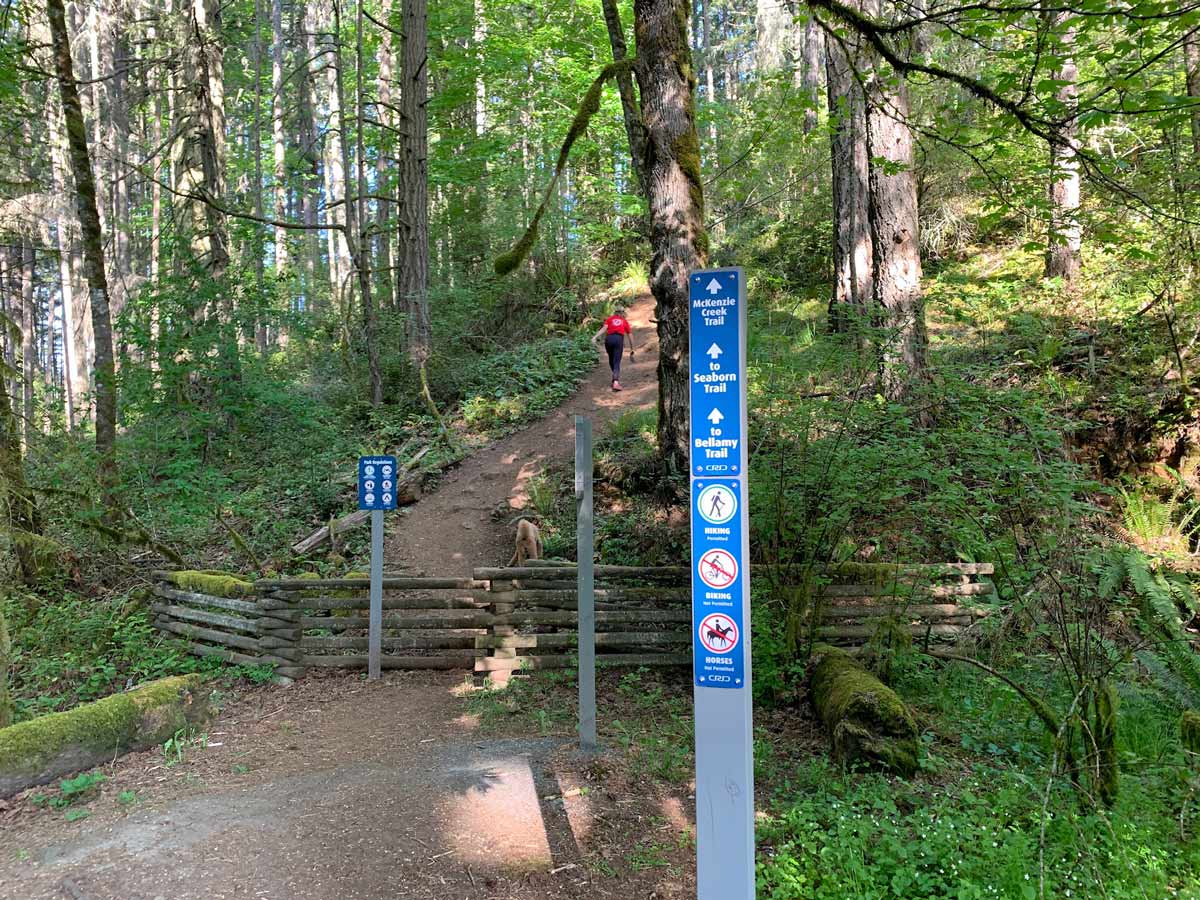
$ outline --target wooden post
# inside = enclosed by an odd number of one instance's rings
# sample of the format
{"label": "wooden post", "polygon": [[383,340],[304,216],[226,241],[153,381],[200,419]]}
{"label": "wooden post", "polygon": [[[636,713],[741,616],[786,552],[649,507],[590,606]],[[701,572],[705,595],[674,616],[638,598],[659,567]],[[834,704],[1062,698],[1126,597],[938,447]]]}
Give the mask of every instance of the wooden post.
{"label": "wooden post", "polygon": [[259,609],[258,627],[260,654],[265,661],[276,662],[276,678],[285,684],[304,674],[303,650],[301,646],[302,631],[300,624],[301,609],[293,604],[292,595],[286,592],[272,589],[258,589],[257,601]]}
{"label": "wooden post", "polygon": [[575,416],[575,493],[577,505],[577,537],[578,645],[579,733],[581,749],[589,752],[596,748],[597,738],[595,671],[595,618],[593,508],[592,480],[593,472],[592,429],[590,420],[584,417]]}

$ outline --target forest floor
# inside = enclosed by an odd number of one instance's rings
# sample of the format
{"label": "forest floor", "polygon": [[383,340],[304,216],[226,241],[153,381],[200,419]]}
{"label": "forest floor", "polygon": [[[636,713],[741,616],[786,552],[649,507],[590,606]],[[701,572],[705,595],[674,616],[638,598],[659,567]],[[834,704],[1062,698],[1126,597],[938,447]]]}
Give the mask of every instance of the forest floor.
{"label": "forest floor", "polygon": [[630,410],[653,408],[657,401],[658,342],[653,322],[654,301],[646,294],[629,306],[628,316],[635,330],[636,359],[631,361],[627,350],[622,367],[622,392],[611,391],[608,363],[603,360],[572,396],[546,416],[526,428],[489,445],[462,462],[442,480],[436,491],[419,500],[404,517],[395,519],[387,537],[385,569],[446,577],[469,576],[473,566],[505,565],[512,556],[515,518],[529,505],[529,485],[551,462],[572,459],[574,448],[574,416],[590,416],[597,436],[607,422]]}
{"label": "forest floor", "polygon": [[[34,801],[37,791],[0,805],[0,899],[185,900],[189,898],[304,898],[308,900],[502,898],[682,898],[693,896],[690,805],[683,785],[661,791],[632,774],[622,753],[582,758],[565,737],[530,736],[524,716],[484,727],[467,702],[478,689],[461,673],[393,673],[370,685],[357,674],[314,675],[287,687],[262,687],[229,701],[205,737],[168,756],[161,749],[124,757],[104,769],[106,779],[91,798],[64,813]],[[641,352],[623,367],[624,393],[612,393],[603,361],[572,397],[543,419],[470,457],[400,520],[388,540],[388,566],[447,576],[468,574],[472,566],[507,563],[514,532],[509,520],[528,504],[528,483],[548,464],[572,456],[574,414],[589,414],[598,427],[625,410],[654,404],[657,351],[648,296],[630,308]]]}

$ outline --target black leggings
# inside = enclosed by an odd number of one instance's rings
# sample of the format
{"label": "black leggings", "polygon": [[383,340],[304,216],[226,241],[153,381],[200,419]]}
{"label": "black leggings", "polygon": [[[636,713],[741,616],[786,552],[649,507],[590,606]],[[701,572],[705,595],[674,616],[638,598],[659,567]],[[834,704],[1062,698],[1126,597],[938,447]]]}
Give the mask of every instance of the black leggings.
{"label": "black leggings", "polygon": [[605,341],[605,347],[612,372],[612,381],[618,381],[620,376],[620,369],[623,352],[623,334],[607,334]]}

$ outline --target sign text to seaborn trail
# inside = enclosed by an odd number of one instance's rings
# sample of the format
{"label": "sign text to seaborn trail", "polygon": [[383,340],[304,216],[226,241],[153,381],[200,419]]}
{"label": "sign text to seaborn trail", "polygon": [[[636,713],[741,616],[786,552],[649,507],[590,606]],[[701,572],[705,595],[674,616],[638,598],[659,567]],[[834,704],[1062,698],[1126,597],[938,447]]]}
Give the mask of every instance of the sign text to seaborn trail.
{"label": "sign text to seaborn trail", "polygon": [[740,268],[692,272],[689,277],[689,311],[691,430],[690,435],[693,661],[695,709],[698,900],[754,900],[754,815],[749,582],[746,386],[745,382],[746,314],[744,274]]}

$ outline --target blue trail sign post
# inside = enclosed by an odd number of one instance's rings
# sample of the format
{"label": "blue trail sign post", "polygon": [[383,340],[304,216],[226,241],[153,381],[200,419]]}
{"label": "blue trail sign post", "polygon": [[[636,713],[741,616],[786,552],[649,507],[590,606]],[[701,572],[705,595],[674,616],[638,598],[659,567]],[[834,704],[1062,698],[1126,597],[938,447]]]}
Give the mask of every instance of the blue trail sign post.
{"label": "blue trail sign post", "polygon": [[360,510],[371,510],[371,547],[368,658],[368,679],[379,679],[381,672],[382,598],[384,511],[397,507],[396,490],[398,476],[397,461],[393,456],[367,456],[359,458],[358,500]]}
{"label": "blue trail sign post", "polygon": [[695,719],[698,900],[754,900],[755,866],[748,526],[746,356],[746,312],[744,274],[740,268],[696,271],[689,276],[691,539],[693,656]]}

